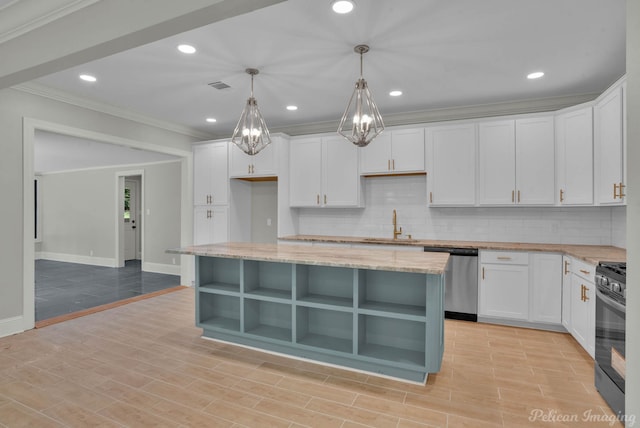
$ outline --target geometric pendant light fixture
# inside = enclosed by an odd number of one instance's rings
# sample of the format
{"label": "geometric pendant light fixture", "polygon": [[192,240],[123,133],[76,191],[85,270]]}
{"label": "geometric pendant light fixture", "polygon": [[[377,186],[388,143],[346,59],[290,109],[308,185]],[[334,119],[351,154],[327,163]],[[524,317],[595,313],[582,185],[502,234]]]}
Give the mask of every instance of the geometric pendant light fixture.
{"label": "geometric pendant light fixture", "polygon": [[265,147],[271,143],[270,134],[258,107],[253,92],[253,84],[254,76],[258,74],[259,70],[252,68],[248,68],[245,70],[251,77],[251,94],[247,102],[232,136],[231,142],[236,145],[244,152],[249,155],[256,155]]}
{"label": "geometric pendant light fixture", "polygon": [[354,51],[360,55],[360,77],[356,82],[354,91],[342,117],[338,129],[338,133],[358,147],[362,147],[366,146],[378,135],[383,131],[384,127],[381,115],[376,105],[370,92],[366,81],[363,76],[363,54],[369,51],[369,46],[365,45],[356,45]]}

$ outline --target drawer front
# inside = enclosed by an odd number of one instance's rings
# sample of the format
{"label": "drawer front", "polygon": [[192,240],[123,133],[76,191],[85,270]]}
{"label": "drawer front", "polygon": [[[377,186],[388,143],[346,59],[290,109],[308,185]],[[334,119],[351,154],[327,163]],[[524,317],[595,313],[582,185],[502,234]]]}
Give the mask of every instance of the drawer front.
{"label": "drawer front", "polygon": [[480,253],[481,263],[508,264],[524,265],[528,265],[529,255],[528,257],[528,252],[499,251],[481,251]]}
{"label": "drawer front", "polygon": [[571,260],[571,271],[578,276],[586,280],[591,282],[595,282],[595,268],[594,266],[583,261],[573,258]]}

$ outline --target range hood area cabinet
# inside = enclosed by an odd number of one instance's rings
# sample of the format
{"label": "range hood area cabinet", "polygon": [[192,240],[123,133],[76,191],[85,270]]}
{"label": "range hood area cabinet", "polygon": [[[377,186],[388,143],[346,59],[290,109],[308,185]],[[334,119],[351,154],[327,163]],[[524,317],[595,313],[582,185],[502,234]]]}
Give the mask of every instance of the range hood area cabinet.
{"label": "range hood area cabinet", "polygon": [[361,207],[363,202],[362,197],[362,183],[358,170],[359,154],[358,147],[346,141],[341,137],[316,136],[307,138],[292,139],[290,143],[290,157],[289,161],[290,169],[290,199],[290,207]]}
{"label": "range hood area cabinet", "polygon": [[425,172],[425,141],[423,127],[414,129],[402,129],[386,130],[365,147],[360,149],[360,174],[365,175],[381,175]]}
{"label": "range hood area cabinet", "polygon": [[520,205],[544,205],[553,206],[555,202],[555,149],[554,116],[543,116],[523,119],[483,122],[479,124],[479,204],[491,206]]}
{"label": "range hood area cabinet", "polygon": [[460,124],[429,127],[425,129],[425,133],[427,160],[427,182],[428,202],[430,206],[474,206],[476,202],[477,125],[473,123],[460,123]]}

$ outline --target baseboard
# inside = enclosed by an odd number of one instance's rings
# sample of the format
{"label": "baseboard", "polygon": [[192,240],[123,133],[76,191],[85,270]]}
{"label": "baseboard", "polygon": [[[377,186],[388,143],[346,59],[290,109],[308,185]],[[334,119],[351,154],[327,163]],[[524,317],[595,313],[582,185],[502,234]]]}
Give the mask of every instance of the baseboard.
{"label": "baseboard", "polygon": [[42,253],[37,251],[34,254],[34,259],[37,260],[42,259]]}
{"label": "baseboard", "polygon": [[72,263],[108,267],[117,267],[117,263],[115,259],[111,258],[96,257],[62,253],[44,252],[39,252],[39,259]]}
{"label": "baseboard", "polygon": [[482,323],[496,324],[524,328],[528,328],[540,330],[552,331],[557,332],[568,333],[564,326],[561,324],[557,324],[538,322],[534,322],[514,320],[499,318],[478,316],[477,322]]}
{"label": "baseboard", "polygon": [[163,264],[159,263],[143,262],[142,265],[142,270],[145,272],[149,272],[180,276],[181,274],[181,269],[180,265]]}
{"label": "baseboard", "polygon": [[23,332],[24,330],[23,320],[23,316],[18,316],[4,319],[0,319],[0,338]]}

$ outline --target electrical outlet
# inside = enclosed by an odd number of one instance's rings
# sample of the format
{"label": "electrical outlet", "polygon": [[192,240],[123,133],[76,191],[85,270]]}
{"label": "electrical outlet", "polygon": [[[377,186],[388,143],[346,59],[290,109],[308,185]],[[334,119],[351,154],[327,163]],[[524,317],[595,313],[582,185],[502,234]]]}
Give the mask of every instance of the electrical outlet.
{"label": "electrical outlet", "polygon": [[174,258],[176,257],[172,258],[172,264],[175,265],[176,263],[176,259]]}
{"label": "electrical outlet", "polygon": [[271,226],[272,224],[272,220],[273,219],[269,218],[267,220],[267,226]]}
{"label": "electrical outlet", "polygon": [[90,250],[89,254],[91,255],[89,256],[93,256],[94,252],[93,250]]}

